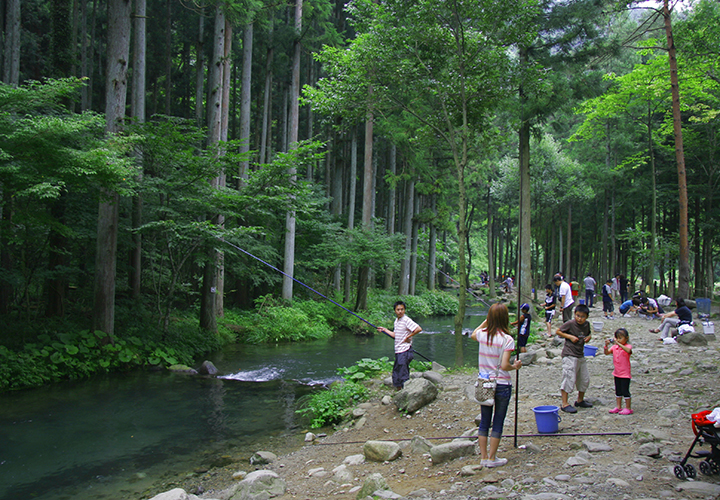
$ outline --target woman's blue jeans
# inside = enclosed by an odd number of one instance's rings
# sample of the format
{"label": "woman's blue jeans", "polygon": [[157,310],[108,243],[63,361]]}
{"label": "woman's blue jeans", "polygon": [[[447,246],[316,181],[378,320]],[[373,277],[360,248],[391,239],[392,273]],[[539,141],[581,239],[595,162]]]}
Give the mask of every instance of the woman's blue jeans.
{"label": "woman's blue jeans", "polygon": [[[493,406],[481,406],[481,420],[479,426],[479,436],[488,436],[500,439],[503,431],[504,423],[512,393],[512,385],[497,384],[495,394],[495,401]],[[489,432],[491,427],[493,431]]]}

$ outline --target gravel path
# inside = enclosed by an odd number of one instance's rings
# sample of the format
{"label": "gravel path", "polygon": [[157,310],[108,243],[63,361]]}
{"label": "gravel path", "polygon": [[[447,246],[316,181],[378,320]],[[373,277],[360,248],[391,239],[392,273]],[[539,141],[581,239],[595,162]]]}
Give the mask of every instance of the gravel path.
{"label": "gravel path", "polygon": [[[689,415],[701,410],[720,407],[720,342],[712,341],[705,347],[661,344],[656,334],[647,331],[660,323],[635,317],[605,321],[599,308],[593,308],[588,321],[603,321],[602,332],[593,332],[592,344],[601,347],[596,357],[588,358],[591,380],[586,399],[595,405],[572,414],[560,413],[559,433],[633,433],[626,436],[560,436],[518,437],[518,448],[513,447],[514,398],[506,421],[504,437],[498,456],[508,458],[508,465],[493,469],[474,468],[474,475],[464,475],[480,462],[479,454],[433,465],[427,453],[412,452],[409,439],[419,435],[439,444],[466,432],[476,432],[475,417],[480,412],[477,404],[468,400],[465,391],[472,378],[467,375],[446,375],[437,400],[411,416],[400,414],[393,405],[382,405],[380,397],[393,394],[390,388],[378,387],[379,397],[362,406],[365,412],[363,426],[350,423],[331,434],[286,455],[264,468],[276,471],[287,484],[287,493],[277,499],[356,499],[357,489],[372,472],[381,474],[394,494],[408,498],[442,499],[505,498],[534,499],[574,498],[661,499],[720,498],[720,475],[706,476],[699,473],[695,481],[677,480],[672,467],[684,457],[694,438]],[[558,346],[548,339],[531,347],[539,358],[519,371],[518,434],[533,434],[537,432],[533,408],[540,405],[560,405],[559,386],[561,372]],[[632,415],[622,416],[607,413],[615,404],[611,356],[602,355],[602,344],[620,325],[628,329],[633,350]],[[179,486],[208,498],[227,498],[233,472],[254,470],[246,461],[185,478]],[[392,462],[345,465],[345,478],[334,472],[350,456],[362,454],[363,443],[368,440],[394,440],[405,449],[402,457]],[[697,467],[699,459],[688,460]]]}

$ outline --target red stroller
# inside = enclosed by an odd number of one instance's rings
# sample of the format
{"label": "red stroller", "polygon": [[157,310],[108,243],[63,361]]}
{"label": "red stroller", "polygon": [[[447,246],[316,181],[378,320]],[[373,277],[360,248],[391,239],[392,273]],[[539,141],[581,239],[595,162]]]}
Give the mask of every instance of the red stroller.
{"label": "red stroller", "polygon": [[[699,463],[699,470],[705,475],[720,474],[720,437],[718,434],[719,429],[714,427],[714,423],[706,418],[711,412],[709,411],[692,414],[692,429],[696,436],[690,448],[682,461],[674,469],[675,476],[679,479],[696,478],[696,472],[695,467],[687,462],[689,457],[705,459]],[[702,447],[703,444],[710,444],[710,450],[702,450],[693,454],[694,446],[699,443]]]}

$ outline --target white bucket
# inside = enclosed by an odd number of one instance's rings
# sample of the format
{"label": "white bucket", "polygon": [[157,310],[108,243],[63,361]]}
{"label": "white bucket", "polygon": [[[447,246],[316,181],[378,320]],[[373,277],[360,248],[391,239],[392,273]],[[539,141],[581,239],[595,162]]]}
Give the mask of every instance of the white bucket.
{"label": "white bucket", "polygon": [[714,323],[712,322],[703,322],[702,324],[703,326],[704,334],[714,334]]}
{"label": "white bucket", "polygon": [[594,321],[592,322],[593,328],[596,332],[602,331],[604,323],[601,321]]}

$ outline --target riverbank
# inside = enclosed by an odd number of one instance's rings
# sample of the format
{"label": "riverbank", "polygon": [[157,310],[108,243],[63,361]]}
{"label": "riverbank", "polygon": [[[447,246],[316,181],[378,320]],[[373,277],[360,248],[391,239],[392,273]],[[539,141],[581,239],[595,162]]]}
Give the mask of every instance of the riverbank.
{"label": "riverbank", "polygon": [[[393,405],[382,405],[381,396],[393,394],[389,388],[379,387],[378,396],[365,405],[364,425],[346,425],[334,433],[293,451],[268,449],[280,456],[272,465],[253,467],[247,461],[248,450],[239,451],[238,457],[226,456],[228,464],[205,471],[196,471],[166,484],[145,496],[178,487],[206,498],[228,498],[229,488],[239,480],[237,473],[263,468],[275,471],[287,484],[287,492],[279,500],[328,498],[355,499],[356,489],[369,474],[381,473],[394,493],[402,496],[435,499],[466,499],[471,497],[520,498],[550,498],[536,495],[551,493],[553,498],[718,498],[720,494],[720,475],[698,476],[695,482],[677,480],[671,469],[682,459],[695,438],[690,423],[690,413],[720,406],[720,343],[712,340],[706,347],[689,347],[681,344],[663,345],[649,328],[658,326],[659,320],[648,321],[636,317],[605,321],[599,308],[593,308],[589,321],[603,321],[602,332],[595,332],[591,344],[601,346],[617,327],[627,327],[633,347],[633,415],[621,416],[607,413],[615,404],[611,356],[599,355],[588,360],[592,383],[586,397],[595,406],[573,414],[561,413],[560,433],[571,434],[632,433],[624,435],[518,437],[518,448],[513,447],[514,399],[507,419],[499,456],[509,459],[507,465],[494,469],[481,469],[473,476],[464,476],[463,468],[481,463],[477,454],[433,466],[428,455],[409,450],[410,438],[420,435],[438,445],[475,428],[478,405],[466,398],[465,387],[471,380],[470,375],[445,375],[437,400],[413,415],[401,415]],[[560,405],[558,386],[560,378],[559,347],[546,340],[531,347],[538,359],[519,371],[518,434],[533,434],[537,431],[532,408],[542,405]],[[388,463],[366,463],[345,466],[350,475],[336,483],[334,471],[350,456],[361,454],[365,440],[394,440],[405,448],[402,458]],[[294,437],[295,443],[302,440],[304,432]],[[697,467],[699,460],[692,458],[688,461]]]}

